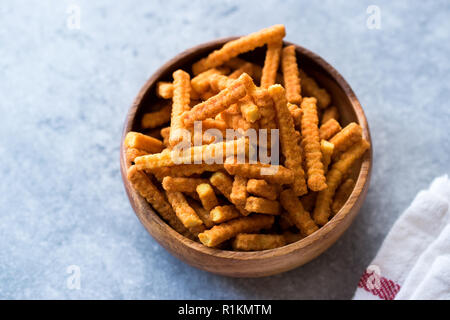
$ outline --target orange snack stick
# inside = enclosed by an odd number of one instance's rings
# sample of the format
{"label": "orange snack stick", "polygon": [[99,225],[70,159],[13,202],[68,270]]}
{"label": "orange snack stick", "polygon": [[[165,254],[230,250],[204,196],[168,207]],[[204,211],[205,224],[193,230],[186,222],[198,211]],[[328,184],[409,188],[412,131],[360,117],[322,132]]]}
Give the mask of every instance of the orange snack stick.
{"label": "orange snack stick", "polygon": [[209,181],[206,179],[196,178],[174,177],[167,176],[163,178],[162,182],[162,186],[164,190],[174,192],[178,192],[195,193],[197,186],[203,183],[207,183]]}
{"label": "orange snack stick", "polygon": [[277,248],[286,245],[285,239],[283,235],[269,234],[251,234],[241,233],[236,236],[232,243],[233,250],[246,251],[256,251],[267,250]]}
{"label": "orange snack stick", "polygon": [[340,154],[348,149],[353,145],[362,139],[362,128],[357,123],[352,122],[345,127],[329,141],[334,144],[334,150],[332,158],[334,161],[338,158]]}
{"label": "orange snack stick", "polygon": [[146,170],[162,181],[165,176],[180,177],[190,176],[198,174],[202,174],[204,172],[214,172],[223,169],[223,164],[180,164],[182,165],[177,165],[169,167],[160,167]]}
{"label": "orange snack stick", "polygon": [[296,57],[295,46],[291,45],[290,46],[284,47],[282,51],[282,57],[281,62],[284,80],[284,84],[286,89],[286,97],[289,102],[295,104],[300,104],[302,100],[301,91],[300,80],[297,62]]}
{"label": "orange snack stick", "polygon": [[230,128],[237,130],[241,128],[244,132],[251,128],[257,129],[257,123],[252,123],[247,121],[243,116],[239,110],[239,104],[234,104],[227,109],[216,116],[216,120],[224,121],[229,129]]}
{"label": "orange snack stick", "polygon": [[198,236],[201,242],[205,245],[209,247],[214,247],[220,244],[225,241],[234,237],[240,233],[245,233],[258,232],[262,229],[269,229],[272,225],[274,221],[274,217],[267,215],[252,215],[252,216],[237,218],[215,226],[208,230],[207,230],[200,234]]}
{"label": "orange snack stick", "polygon": [[289,217],[289,215],[287,214],[282,213],[279,217],[278,221],[279,225],[282,230],[287,230],[294,226],[294,225]]}
{"label": "orange snack stick", "polygon": [[265,59],[264,66],[262,70],[261,82],[260,87],[267,88],[276,83],[276,78],[280,60],[282,43],[281,38],[280,41],[273,42],[268,44]]}
{"label": "orange snack stick", "polygon": [[327,108],[331,101],[331,98],[328,92],[324,89],[319,87],[316,81],[312,78],[307,75],[303,70],[299,70],[302,86],[303,93],[305,96],[314,97],[317,99],[317,106],[322,109]]}
{"label": "orange snack stick", "polygon": [[159,81],[156,85],[156,95],[164,99],[171,99],[173,96],[173,84],[170,82],[163,81]]}
{"label": "orange snack stick", "polygon": [[311,191],[307,194],[299,198],[302,204],[304,209],[308,212],[312,212],[314,208],[317,196],[317,192],[313,192]]}
{"label": "orange snack stick", "polygon": [[171,122],[171,127],[170,132],[169,143],[172,147],[179,143],[179,142],[183,140],[183,129],[187,129],[186,128],[183,122],[182,116],[184,112],[190,110],[190,93],[191,89],[190,82],[190,75],[182,70],[178,70],[173,73],[174,83],[174,90],[172,107]]}
{"label": "orange snack stick", "polygon": [[363,156],[367,149],[369,149],[370,145],[366,140],[361,140],[352,146],[352,147],[342,154],[338,161],[333,164],[327,175],[327,188],[319,192],[316,200],[316,204],[313,215],[314,221],[319,225],[323,225],[327,223],[330,215],[330,207],[337,188],[350,169],[356,161]]}
{"label": "orange snack stick", "polygon": [[163,144],[167,147],[169,147],[170,128],[171,127],[165,127],[160,130],[160,135],[162,136],[163,140]]}
{"label": "orange snack stick", "polygon": [[176,215],[172,208],[165,198],[162,192],[155,186],[147,175],[143,171],[138,171],[135,166],[131,166],[127,172],[127,177],[130,182],[134,188],[142,197],[146,199],[161,216],[173,229],[181,234],[186,234],[187,230],[179,220]]}
{"label": "orange snack stick", "polygon": [[[254,63],[249,62],[243,59],[236,57],[231,59],[224,63],[225,66],[230,68],[234,70],[241,69],[246,69],[250,72],[245,72],[247,73],[254,79],[260,79],[262,74],[262,67]],[[249,70],[246,66],[251,64],[252,70]]]}
{"label": "orange snack stick", "polygon": [[349,178],[344,182],[341,185],[337,190],[331,207],[334,215],[338,213],[339,211],[344,205],[347,200],[351,194],[355,186],[355,182],[354,180]]}
{"label": "orange snack stick", "polygon": [[331,163],[331,158],[334,151],[334,144],[325,140],[321,140],[321,144],[320,146],[322,154],[322,158],[324,170],[325,173],[327,173],[329,164]]}
{"label": "orange snack stick", "polygon": [[206,228],[210,228],[216,224],[212,221],[209,210],[207,210],[200,205],[195,201],[190,200],[192,201],[188,201],[190,206],[193,208],[199,217],[203,222],[203,223]]}
{"label": "orange snack stick", "polygon": [[269,200],[276,200],[278,196],[278,191],[276,187],[272,185],[267,183],[265,180],[259,179],[249,179],[247,183],[247,190],[248,192],[257,196],[265,198]]}
{"label": "orange snack stick", "polygon": [[302,233],[307,236],[318,230],[318,227],[311,217],[309,213],[305,211],[300,201],[292,189],[287,189],[282,191],[280,195],[280,201],[282,206],[288,213],[291,220]]}
{"label": "orange snack stick", "polygon": [[324,174],[324,170],[322,162],[322,155],[320,146],[317,111],[316,104],[316,99],[308,97],[303,99],[301,106],[303,112],[303,116],[301,121],[302,133],[302,145],[305,156],[305,161],[308,178],[308,187],[314,191],[319,191],[326,188],[326,180]]}
{"label": "orange snack stick", "polygon": [[236,175],[234,178],[230,195],[231,202],[237,206],[242,208],[245,207],[248,194],[247,193],[247,187],[246,189],[247,182],[247,178]]}
{"label": "orange snack stick", "polygon": [[321,122],[323,124],[325,124],[328,120],[333,119],[337,121],[339,120],[339,112],[336,106],[330,106],[324,110],[322,115]]}
{"label": "orange snack stick", "polygon": [[260,119],[261,115],[258,107],[252,100],[249,96],[246,96],[238,102],[238,106],[240,110],[242,115],[247,122],[253,123]]}
{"label": "orange snack stick", "polygon": [[209,183],[203,183],[198,185],[197,184],[196,191],[205,210],[209,211],[218,205],[218,200],[213,189]]}
{"label": "orange snack stick", "polygon": [[223,111],[232,104],[235,103],[242,98],[247,94],[246,86],[248,81],[252,83],[252,79],[246,74],[243,74],[228,87],[206,101],[201,103],[197,105],[189,111],[185,112],[184,117],[184,122],[187,126],[191,126],[196,120],[202,120],[213,117],[219,113]]}
{"label": "orange snack stick", "polygon": [[125,148],[136,148],[151,154],[161,152],[164,147],[163,143],[159,140],[155,138],[136,132],[131,131],[127,133],[124,142]]}
{"label": "orange snack stick", "polygon": [[192,78],[191,83],[192,87],[195,91],[201,95],[202,94],[210,90],[210,77],[215,74],[222,75],[223,75],[229,72],[229,68],[213,68],[203,72]]}
{"label": "orange snack stick", "polygon": [[[231,177],[224,173],[219,171],[220,172],[215,172],[210,178],[210,183],[220,191],[229,201],[233,203],[231,199],[231,194],[233,186],[233,181]],[[244,207],[236,206],[236,207],[242,215],[246,216],[250,213],[243,208]]]}
{"label": "orange snack stick", "polygon": [[160,126],[164,124],[169,122],[171,117],[171,111],[172,109],[171,104],[165,104],[160,110],[144,114],[141,123],[142,128],[146,129],[159,127]]}
{"label": "orange snack stick", "polygon": [[221,65],[225,62],[241,54],[262,46],[267,43],[276,41],[278,39],[282,39],[285,35],[285,27],[282,25],[275,25],[270,27],[226,43],[222,48],[211,53],[207,57],[202,59],[193,65],[192,69],[194,74],[196,75],[208,69],[216,67]]}
{"label": "orange snack stick", "polygon": [[287,105],[285,91],[281,85],[273,85],[268,89],[269,93],[274,101],[274,105],[277,113],[276,117],[278,122],[279,134],[282,154],[284,155],[285,159],[284,163],[287,168],[292,170],[294,174],[294,180],[292,187],[296,195],[299,196],[307,193],[307,188],[305,178],[305,174],[302,167],[302,163],[301,150],[297,139],[295,139],[295,129],[293,119]]}
{"label": "orange snack stick", "polygon": [[129,166],[133,163],[135,158],[139,156],[146,155],[149,153],[145,151],[135,148],[127,148],[126,153],[126,157],[128,165]]}
{"label": "orange snack stick", "polygon": [[292,117],[294,121],[295,128],[300,130],[301,128],[301,119],[303,115],[303,110],[296,105],[294,104],[288,103],[287,105]]}
{"label": "orange snack stick", "polygon": [[178,218],[183,224],[186,228],[190,229],[199,226],[203,224],[202,220],[198,216],[194,209],[190,206],[185,198],[181,192],[172,192],[166,191],[167,198]]}
{"label": "orange snack stick", "polygon": [[294,233],[289,231],[285,231],[283,234],[284,239],[286,242],[286,244],[290,244],[298,241],[304,238],[304,236],[300,233]]}
{"label": "orange snack stick", "polygon": [[240,214],[233,205],[227,205],[223,206],[217,206],[210,211],[210,216],[213,222],[217,224],[220,223],[237,218],[237,217],[241,216]]}
{"label": "orange snack stick", "polygon": [[211,90],[214,92],[219,92],[230,86],[235,80],[223,75],[218,74],[214,74],[208,78]]}
{"label": "orange snack stick", "polygon": [[253,64],[249,62],[245,62],[245,63],[231,73],[228,77],[231,79],[236,79],[241,75],[244,73],[246,73],[253,78],[254,78],[254,70],[255,72],[254,64]]}
{"label": "orange snack stick", "polygon": [[328,140],[341,131],[341,127],[339,123],[334,119],[330,119],[325,123],[320,126],[319,133],[319,138],[324,140]]}
{"label": "orange snack stick", "polygon": [[247,198],[245,208],[248,212],[260,213],[264,214],[275,215],[279,215],[280,213],[280,205],[278,201],[265,199],[266,198],[254,197],[252,196]]}
{"label": "orange snack stick", "polygon": [[[264,179],[270,183],[277,184],[289,184],[293,183],[294,179],[294,174],[291,170],[280,165],[274,165],[258,163],[252,164],[246,163],[242,164],[236,163],[225,163],[224,167],[229,174],[234,175],[239,175],[247,178],[260,179]],[[264,170],[270,171],[270,173],[264,174]]]}

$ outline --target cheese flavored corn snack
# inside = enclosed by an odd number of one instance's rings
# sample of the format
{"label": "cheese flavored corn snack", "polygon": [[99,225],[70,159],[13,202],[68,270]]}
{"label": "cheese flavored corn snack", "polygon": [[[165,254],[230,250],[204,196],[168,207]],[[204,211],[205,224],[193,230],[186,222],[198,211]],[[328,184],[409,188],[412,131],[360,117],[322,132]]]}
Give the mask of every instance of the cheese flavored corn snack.
{"label": "cheese flavored corn snack", "polygon": [[190,229],[201,225],[203,224],[202,220],[198,217],[197,213],[190,206],[181,192],[174,192],[166,191],[166,195],[168,200],[176,214],[176,215],[186,228]]}
{"label": "cheese flavored corn snack", "polygon": [[265,59],[264,66],[262,70],[261,82],[260,87],[267,88],[276,83],[276,78],[280,60],[281,52],[282,40],[267,44],[267,49]]}
{"label": "cheese flavored corn snack", "polygon": [[233,250],[246,251],[256,251],[267,250],[277,248],[286,245],[286,241],[283,235],[269,234],[249,234],[241,233],[236,236],[232,243]]}
{"label": "cheese flavored corn snack", "polygon": [[162,186],[164,190],[168,191],[177,192],[188,192],[195,193],[197,186],[201,184],[208,183],[207,179],[194,178],[176,177],[172,177],[168,176],[163,178],[162,182]]}
{"label": "cheese flavored corn snack", "polygon": [[300,80],[297,62],[296,57],[295,46],[291,45],[283,48],[282,53],[282,58],[281,62],[283,73],[284,80],[284,84],[286,89],[286,97],[289,102],[295,104],[300,104],[302,100],[301,91]]}
{"label": "cheese flavored corn snack", "polygon": [[133,163],[135,158],[139,156],[146,155],[148,154],[148,152],[135,148],[127,148],[126,153],[126,157],[128,166],[129,166]]}
{"label": "cheese flavored corn snack", "polygon": [[169,122],[171,117],[171,111],[172,109],[171,104],[165,104],[160,110],[144,114],[141,123],[142,128],[145,129],[155,128],[160,126]]}
{"label": "cheese flavored corn snack", "polygon": [[337,214],[341,208],[342,208],[352,192],[355,186],[355,182],[354,180],[349,178],[338,188],[332,204],[332,209],[333,215]]}
{"label": "cheese flavored corn snack", "polygon": [[[220,172],[215,172],[210,178],[210,183],[226,197],[229,201],[233,203],[231,197],[231,195],[233,187],[233,181],[231,177],[224,173],[219,171]],[[246,216],[250,213],[243,208],[244,207],[238,206],[236,207],[242,215]]]}
{"label": "cheese flavored corn snack", "polygon": [[228,205],[224,206],[217,206],[210,211],[210,216],[213,222],[217,224],[220,223],[240,217],[241,215],[237,210],[235,206],[231,205]]}
{"label": "cheese flavored corn snack", "polygon": [[[294,175],[293,171],[284,167],[280,165],[274,165],[258,163],[253,164],[245,163],[242,164],[238,163],[225,163],[224,167],[227,172],[232,175],[239,175],[248,178],[263,179],[270,183],[277,184],[289,184],[293,183],[294,179]],[[264,169],[270,170],[270,174],[264,174],[265,170]]]}
{"label": "cheese flavored corn snack", "polygon": [[305,211],[300,201],[291,188],[286,190],[282,191],[280,195],[280,202],[284,209],[288,212],[290,219],[303,234],[307,236],[318,230],[318,227],[313,220],[308,212]]}
{"label": "cheese flavored corn snack", "polygon": [[328,167],[331,162],[331,158],[334,151],[334,145],[331,143],[325,140],[321,140],[321,146],[320,144],[322,154],[322,158],[324,170],[325,175],[326,174],[328,170]]}
{"label": "cheese flavored corn snack", "polygon": [[339,112],[336,106],[333,106],[326,108],[323,112],[321,120],[321,124],[325,124],[328,120],[333,119],[337,121],[339,120]]}
{"label": "cheese flavored corn snack", "polygon": [[196,190],[196,191],[204,208],[208,211],[210,211],[210,210],[218,205],[218,200],[213,189],[209,183],[204,183],[197,185]]}
{"label": "cheese flavored corn snack", "polygon": [[325,123],[320,126],[319,133],[319,138],[324,140],[328,140],[341,131],[341,127],[339,123],[334,119],[330,119]]}
{"label": "cheese flavored corn snack", "polygon": [[314,97],[317,99],[317,104],[319,108],[323,109],[327,107],[331,102],[331,98],[328,92],[324,89],[319,87],[316,81],[312,78],[307,75],[303,70],[299,70],[301,81],[303,93],[305,96]]}
{"label": "cheese flavored corn snack", "polygon": [[171,127],[169,139],[169,143],[172,147],[174,146],[183,140],[183,129],[187,129],[183,122],[182,116],[184,112],[190,110],[190,90],[191,92],[190,78],[189,74],[181,70],[178,70],[173,73],[174,83],[174,90],[172,107],[171,122]]}
{"label": "cheese flavored corn snack", "polygon": [[246,202],[245,209],[249,212],[259,213],[273,215],[279,215],[280,213],[280,205],[278,201],[265,199],[266,198],[255,197],[251,196],[246,199]]}
{"label": "cheese flavored corn snack", "polygon": [[257,196],[265,198],[269,200],[276,200],[278,196],[278,191],[276,187],[267,183],[265,180],[259,179],[249,179],[247,183],[247,190],[248,192]]}
{"label": "cheese flavored corn snack", "polygon": [[230,195],[231,202],[237,206],[241,207],[245,207],[246,202],[248,194],[247,193],[247,178],[236,175],[233,182],[232,189]]}
{"label": "cheese flavored corn snack", "polygon": [[352,122],[345,127],[329,141],[334,144],[334,150],[332,158],[335,160],[339,157],[340,154],[362,139],[362,128],[357,123]]}
{"label": "cheese flavored corn snack", "polygon": [[141,150],[151,154],[161,152],[164,147],[163,143],[159,140],[155,138],[136,132],[129,131],[127,134],[124,141],[125,148],[133,148]]}

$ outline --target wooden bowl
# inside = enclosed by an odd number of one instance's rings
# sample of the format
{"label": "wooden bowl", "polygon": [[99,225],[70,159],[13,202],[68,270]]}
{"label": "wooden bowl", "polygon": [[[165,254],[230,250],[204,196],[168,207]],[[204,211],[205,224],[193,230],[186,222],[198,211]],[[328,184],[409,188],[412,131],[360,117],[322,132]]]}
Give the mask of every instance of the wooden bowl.
{"label": "wooden bowl", "polygon": [[[187,71],[191,70],[190,65],[235,37],[217,40],[202,44],[181,53],[161,67],[143,86],[130,109],[126,118],[121,141],[120,160],[121,172],[126,191],[132,206],[139,219],[154,239],[172,254],[183,261],[197,268],[221,275],[236,277],[263,277],[287,271],[307,263],[322,253],[336,241],[351,224],[361,207],[366,196],[369,185],[372,159],[372,148],[366,154],[353,173],[356,185],[351,195],[343,207],[327,224],[311,235],[297,242],[275,249],[256,252],[242,252],[221,250],[207,247],[182,236],[165,223],[146,201],[133,188],[126,178],[126,158],[123,142],[126,134],[130,131],[141,131],[140,120],[143,113],[151,111],[156,105],[155,86],[158,80],[170,80],[173,72],[177,69],[182,68]],[[351,88],[341,75],[321,57],[302,47],[296,45],[297,58],[301,67],[309,74],[315,78],[322,87],[326,88],[332,97],[333,104],[338,107],[341,115],[340,121],[343,126],[352,121],[359,123],[362,127],[364,139],[371,142],[368,124],[366,118],[359,102]],[[260,48],[244,55],[245,59],[263,65],[265,48]],[[292,43],[285,42],[285,46]]]}

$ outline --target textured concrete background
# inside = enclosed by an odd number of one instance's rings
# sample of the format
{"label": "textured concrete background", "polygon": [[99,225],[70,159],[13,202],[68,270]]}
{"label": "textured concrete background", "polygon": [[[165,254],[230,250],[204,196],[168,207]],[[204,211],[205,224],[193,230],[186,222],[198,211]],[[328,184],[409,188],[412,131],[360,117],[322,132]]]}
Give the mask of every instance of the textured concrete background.
{"label": "textured concrete background", "polygon": [[[0,298],[127,298],[169,299],[190,298],[314,299],[319,298],[350,299],[361,274],[376,252],[390,227],[420,189],[424,188],[437,176],[450,171],[449,159],[450,7],[448,1],[314,1],[114,1],[1,1],[0,9]],[[118,156],[121,130],[127,110],[144,81],[163,63],[184,49],[215,38],[252,32],[276,23],[285,23],[288,33],[286,38],[318,53],[339,70],[356,92],[368,116],[374,144],[374,167],[371,186],[361,213],[343,237],[322,256],[305,266],[284,274],[262,279],[231,279],[213,275],[191,268],[171,256],[150,237],[132,212],[120,178]],[[371,3],[379,6],[381,13],[381,30],[367,29],[367,8]],[[78,265],[81,271],[81,290],[69,290],[66,284],[69,265]],[[68,9],[72,3],[81,9],[81,28],[73,30],[67,27]]]}

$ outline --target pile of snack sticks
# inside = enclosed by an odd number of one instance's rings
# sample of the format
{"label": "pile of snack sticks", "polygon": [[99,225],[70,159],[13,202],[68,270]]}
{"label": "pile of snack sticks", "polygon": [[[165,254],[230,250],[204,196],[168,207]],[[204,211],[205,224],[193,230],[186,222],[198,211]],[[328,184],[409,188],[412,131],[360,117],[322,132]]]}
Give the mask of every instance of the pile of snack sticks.
{"label": "pile of snack sticks", "polygon": [[[342,208],[356,184],[349,176],[352,168],[370,146],[362,137],[362,128],[355,122],[341,128],[338,109],[331,105],[331,96],[299,67],[294,46],[283,47],[284,25],[275,25],[260,31],[229,42],[192,65],[192,75],[180,69],[173,72],[173,82],[158,82],[155,94],[166,102],[159,110],[142,115],[141,124],[142,130],[152,130],[148,136],[137,132],[128,132],[125,141],[128,168],[127,177],[135,189],[175,231],[209,247],[249,251],[272,249],[297,241],[313,233],[328,222]],[[267,129],[269,142],[271,130],[278,129],[280,152],[279,164],[275,165],[259,162],[239,162],[217,150],[237,150],[237,143],[246,137],[218,142],[213,136],[203,135],[201,144],[189,146],[182,162],[176,161],[176,146],[184,140],[186,131],[195,135],[194,123],[201,122],[202,132],[215,128],[225,136],[227,128],[245,132],[251,129]],[[263,67],[242,59],[237,56],[263,46],[267,48]],[[223,155],[223,161],[210,161],[212,156]],[[270,167],[276,167],[271,174],[262,172]],[[243,152],[250,152],[247,144]],[[270,151],[270,143],[264,147]]]}

